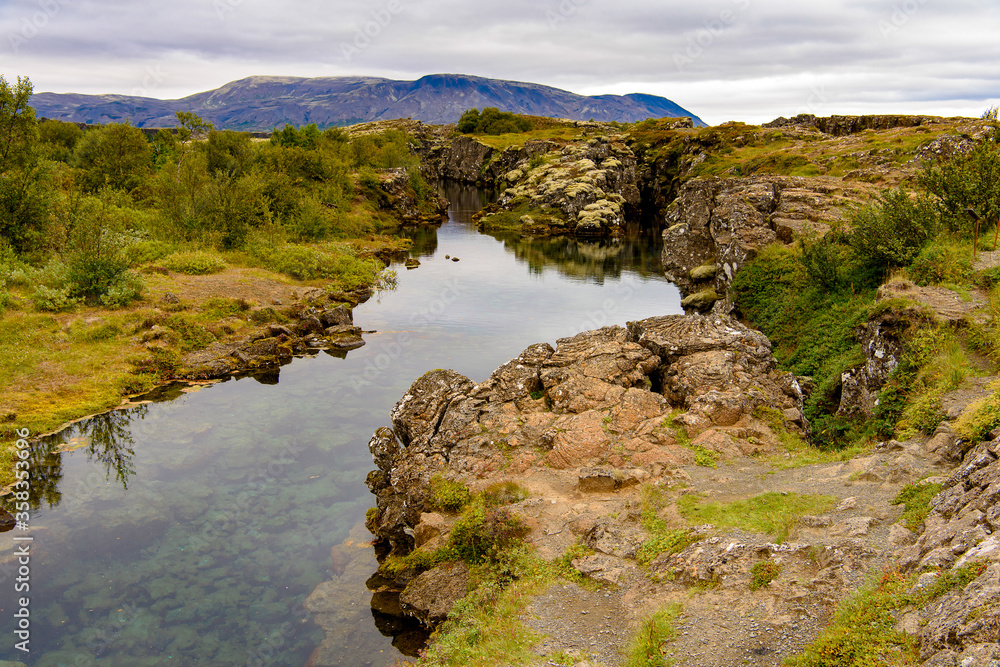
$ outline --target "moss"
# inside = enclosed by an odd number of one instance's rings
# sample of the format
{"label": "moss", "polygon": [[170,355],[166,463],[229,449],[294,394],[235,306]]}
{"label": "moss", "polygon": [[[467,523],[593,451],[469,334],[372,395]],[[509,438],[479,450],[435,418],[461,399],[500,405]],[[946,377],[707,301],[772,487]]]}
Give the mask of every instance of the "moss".
{"label": "moss", "polygon": [[771,560],[763,560],[754,564],[751,569],[751,580],[749,587],[751,591],[756,591],[766,586],[778,577],[781,571],[781,566],[777,563]]}

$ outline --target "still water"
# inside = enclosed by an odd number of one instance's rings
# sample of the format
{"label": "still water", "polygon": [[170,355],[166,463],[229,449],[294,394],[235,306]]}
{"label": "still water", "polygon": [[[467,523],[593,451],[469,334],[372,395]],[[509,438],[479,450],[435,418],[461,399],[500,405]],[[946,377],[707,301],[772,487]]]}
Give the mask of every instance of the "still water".
{"label": "still water", "polygon": [[[478,382],[530,344],[648,316],[681,312],[678,291],[661,276],[655,233],[602,244],[569,240],[496,238],[478,233],[468,220],[484,201],[474,189],[449,187],[444,194],[453,202],[448,222],[439,228],[412,230],[412,255],[422,262],[414,271],[398,266],[398,286],[355,308],[355,323],[365,329],[367,345],[342,357],[324,353],[295,359],[273,374],[229,380],[194,391],[167,390],[151,402],[86,420],[45,441],[31,457],[41,505],[32,512],[30,531],[0,533],[0,660],[19,660],[30,666],[81,665],[303,665],[325,635],[301,605],[318,584],[332,580],[326,601],[337,624],[330,637],[344,646],[343,665],[390,665],[402,656],[375,624],[365,580],[377,568],[362,521],[373,500],[362,482],[373,466],[366,445],[373,430],[387,424],[389,410],[416,378],[432,368],[452,368]],[[17,650],[12,615],[15,610],[15,536],[30,536],[30,654]]]}

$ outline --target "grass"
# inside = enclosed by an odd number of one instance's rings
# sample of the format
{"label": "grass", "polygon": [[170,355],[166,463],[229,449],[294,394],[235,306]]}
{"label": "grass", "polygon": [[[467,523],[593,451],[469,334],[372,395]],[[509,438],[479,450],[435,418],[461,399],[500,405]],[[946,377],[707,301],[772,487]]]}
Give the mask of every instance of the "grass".
{"label": "grass", "polygon": [[944,484],[938,483],[927,483],[917,482],[903,487],[891,504],[897,505],[904,504],[902,519],[909,530],[917,532],[930,512],[930,500],[942,490]]}
{"label": "grass", "polygon": [[830,496],[810,494],[768,492],[748,499],[724,503],[704,502],[701,496],[694,494],[682,496],[678,501],[678,508],[684,518],[692,523],[708,523],[721,527],[736,528],[771,535],[779,543],[785,540],[801,516],[825,512],[836,504],[836,499]]}
{"label": "grass", "polygon": [[985,564],[971,564],[943,573],[934,585],[912,590],[918,574],[908,576],[891,569],[885,570],[879,578],[872,580],[851,597],[840,603],[828,627],[799,655],[786,660],[787,667],[867,667],[871,665],[898,664],[916,664],[919,660],[919,639],[894,629],[897,619],[897,612],[911,605],[921,607],[947,592],[962,588],[985,571]]}
{"label": "grass", "polygon": [[528,141],[535,140],[545,140],[565,143],[579,139],[583,136],[585,129],[566,125],[558,125],[521,133],[512,133],[496,135],[470,135],[480,142],[500,151],[512,146],[521,147]]}
{"label": "grass", "polygon": [[[179,355],[254,326],[242,315],[249,303],[215,294],[198,292],[197,300],[171,307],[168,311],[153,303],[161,293],[180,291],[181,284],[174,277],[152,274],[147,279],[152,288],[147,299],[127,308],[78,307],[71,312],[50,314],[35,312],[22,299],[20,307],[8,307],[0,317],[0,465],[13,454],[14,430],[27,428],[33,436],[51,432],[76,419],[108,410],[118,406],[124,397],[149,390],[160,381],[168,380]],[[348,289],[380,280],[375,262],[361,258],[382,247],[398,247],[401,241],[383,237],[374,237],[350,245],[326,243],[323,247],[330,257],[338,247],[343,257],[320,283],[332,290]],[[240,276],[239,281],[259,279],[293,285],[316,285],[316,281],[296,281],[256,267]],[[159,339],[167,348],[153,353],[133,338],[150,337],[150,329],[157,324],[164,332]],[[0,471],[0,488],[14,481],[12,466],[4,465]],[[224,254],[231,263],[258,264],[237,253]],[[17,286],[11,290],[22,298],[29,287]],[[86,318],[100,318],[100,323],[84,324]]]}
{"label": "grass", "polygon": [[664,488],[649,483],[641,488],[641,503],[640,520],[643,527],[650,535],[637,552],[636,561],[642,565],[647,565],[662,554],[675,553],[682,550],[694,542],[695,538],[688,528],[671,528],[659,515],[670,501]]}
{"label": "grass", "polygon": [[675,624],[683,609],[681,603],[673,603],[649,616],[644,620],[629,646],[625,667],[667,667],[675,663],[667,653],[667,645],[679,635]]}

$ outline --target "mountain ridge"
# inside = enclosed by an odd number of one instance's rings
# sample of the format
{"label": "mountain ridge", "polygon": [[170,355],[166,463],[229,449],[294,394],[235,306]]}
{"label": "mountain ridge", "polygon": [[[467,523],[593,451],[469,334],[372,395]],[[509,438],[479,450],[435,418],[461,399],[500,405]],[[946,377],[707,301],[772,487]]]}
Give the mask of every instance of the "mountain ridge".
{"label": "mountain ridge", "polygon": [[221,129],[264,131],[290,123],[297,126],[313,123],[325,127],[406,117],[429,123],[454,123],[467,108],[493,106],[516,113],[584,120],[631,122],[651,117],[690,116],[697,127],[706,125],[700,118],[667,98],[641,93],[587,96],[540,84],[457,74],[432,74],[410,81],[363,76],[323,77],[303,77],[258,75],[228,82],[218,88],[171,100],[113,94],[95,95],[44,92],[33,95],[31,102],[40,117],[94,124],[129,121],[137,127],[172,127],[176,111],[193,111]]}

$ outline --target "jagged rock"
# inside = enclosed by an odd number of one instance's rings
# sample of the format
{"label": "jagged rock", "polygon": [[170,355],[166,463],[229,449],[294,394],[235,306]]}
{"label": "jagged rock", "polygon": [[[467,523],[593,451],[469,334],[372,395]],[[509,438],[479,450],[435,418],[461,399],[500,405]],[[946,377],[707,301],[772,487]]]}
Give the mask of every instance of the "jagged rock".
{"label": "jagged rock", "polygon": [[841,136],[857,133],[866,130],[874,130],[878,131],[891,129],[899,127],[912,127],[935,121],[932,117],[909,115],[866,115],[858,116],[836,115],[828,117],[818,117],[812,114],[801,114],[791,118],[781,117],[761,126],[765,128],[782,128],[798,126],[803,126],[815,128],[826,134]]}
{"label": "jagged rock", "polygon": [[860,416],[869,417],[873,414],[877,399],[877,394],[898,364],[902,352],[904,331],[916,321],[924,320],[926,316],[915,307],[886,308],[873,315],[865,325],[857,329],[856,335],[865,352],[865,361],[863,365],[844,372],[841,379],[841,398],[837,413],[841,416]]}
{"label": "jagged rock", "polygon": [[634,558],[645,539],[645,533],[636,526],[611,520],[604,519],[599,521],[585,536],[583,541],[589,547],[602,554],[623,558]]}
{"label": "jagged rock", "polygon": [[[944,650],[963,651],[973,648],[986,648],[990,659],[1000,658],[997,642],[1000,625],[1000,564],[994,562],[964,588],[953,592],[936,601],[934,610],[930,615],[920,637],[920,656],[924,661]],[[960,664],[977,664],[971,660]],[[980,661],[983,666],[989,663]]]}
{"label": "jagged rock", "polygon": [[438,434],[447,409],[456,401],[471,394],[476,385],[466,377],[451,370],[442,370],[438,369],[427,373],[416,381],[392,409],[390,416],[395,433],[405,447],[420,450],[428,449],[432,439]]}
{"label": "jagged rock", "polygon": [[400,605],[405,612],[417,618],[427,626],[434,626],[444,621],[454,604],[468,593],[469,573],[468,567],[462,560],[440,565],[421,574],[408,584],[400,595]]}
{"label": "jagged rock", "polygon": [[[724,297],[736,272],[757,254],[759,249],[776,241],[790,243],[795,234],[824,233],[832,222],[840,219],[844,193],[825,180],[779,176],[753,176],[748,178],[710,179],[693,179],[683,184],[665,216],[664,244],[661,261],[667,278],[676,284],[685,295],[704,290],[703,282],[711,277],[717,294]],[[704,267],[718,267],[711,276]],[[724,300],[716,308],[732,306]]]}
{"label": "jagged rock", "polygon": [[600,582],[612,585],[617,585],[627,573],[636,569],[635,565],[629,561],[604,554],[594,554],[585,557],[574,559],[571,563],[574,568],[583,575]]}

